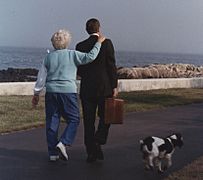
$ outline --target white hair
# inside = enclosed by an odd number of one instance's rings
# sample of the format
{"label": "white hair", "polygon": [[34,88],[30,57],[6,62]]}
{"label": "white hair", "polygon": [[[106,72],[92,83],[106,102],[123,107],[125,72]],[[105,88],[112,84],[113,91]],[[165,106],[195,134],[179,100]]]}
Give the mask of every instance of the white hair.
{"label": "white hair", "polygon": [[68,46],[71,40],[71,34],[69,33],[70,32],[64,29],[62,29],[58,31],[53,34],[51,40],[53,47],[57,50],[62,49],[66,49]]}

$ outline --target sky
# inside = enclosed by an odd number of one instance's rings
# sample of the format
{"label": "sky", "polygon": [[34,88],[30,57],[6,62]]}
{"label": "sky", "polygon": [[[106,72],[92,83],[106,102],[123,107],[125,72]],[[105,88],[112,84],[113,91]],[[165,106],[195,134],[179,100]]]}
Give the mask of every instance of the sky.
{"label": "sky", "polygon": [[59,29],[68,29],[72,35],[72,41],[70,47],[72,50],[78,42],[88,37],[85,28],[85,24],[88,19],[94,17],[99,19],[101,23],[101,31],[106,37],[111,39],[116,50],[143,52],[155,52],[182,53],[203,54],[203,0],[103,0],[101,1],[85,0],[0,0],[0,46],[38,47],[51,47],[50,39],[53,33]]}

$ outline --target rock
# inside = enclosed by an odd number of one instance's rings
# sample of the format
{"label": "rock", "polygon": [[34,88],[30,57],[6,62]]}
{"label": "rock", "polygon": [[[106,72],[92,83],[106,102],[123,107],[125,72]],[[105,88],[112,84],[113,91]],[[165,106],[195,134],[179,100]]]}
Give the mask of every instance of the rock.
{"label": "rock", "polygon": [[0,73],[0,82],[25,82],[36,81],[37,77],[38,70],[36,69],[29,68],[23,69],[11,68],[6,69],[8,70],[1,70]]}
{"label": "rock", "polygon": [[184,78],[199,77],[203,77],[203,68],[202,66],[198,66],[198,67],[191,64],[150,64],[152,65],[141,67],[123,68],[119,68],[117,71],[119,80],[120,79],[136,79],[155,78]]}

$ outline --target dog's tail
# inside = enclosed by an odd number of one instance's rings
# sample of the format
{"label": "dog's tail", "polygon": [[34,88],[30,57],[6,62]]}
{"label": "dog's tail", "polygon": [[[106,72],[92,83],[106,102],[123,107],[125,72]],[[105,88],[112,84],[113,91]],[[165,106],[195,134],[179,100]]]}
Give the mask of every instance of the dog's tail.
{"label": "dog's tail", "polygon": [[144,141],[142,140],[138,141],[140,142],[140,151],[143,151],[144,143]]}
{"label": "dog's tail", "polygon": [[140,151],[142,151],[144,153],[150,153],[149,148],[148,150],[147,144],[144,144],[146,143],[142,140],[138,141],[140,142]]}

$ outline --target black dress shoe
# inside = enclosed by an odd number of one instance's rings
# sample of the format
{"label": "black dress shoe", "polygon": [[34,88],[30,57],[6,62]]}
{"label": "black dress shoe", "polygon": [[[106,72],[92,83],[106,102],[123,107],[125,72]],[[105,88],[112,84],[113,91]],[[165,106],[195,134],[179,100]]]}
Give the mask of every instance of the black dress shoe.
{"label": "black dress shoe", "polygon": [[101,147],[98,143],[96,146],[96,156],[98,160],[104,160],[104,155],[102,151]]}
{"label": "black dress shoe", "polygon": [[86,160],[87,163],[92,163],[96,161],[97,160],[97,156],[95,155],[90,154],[90,156],[89,154]]}

